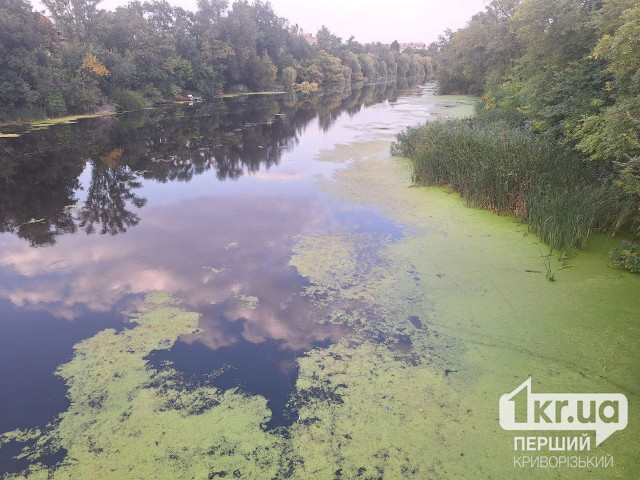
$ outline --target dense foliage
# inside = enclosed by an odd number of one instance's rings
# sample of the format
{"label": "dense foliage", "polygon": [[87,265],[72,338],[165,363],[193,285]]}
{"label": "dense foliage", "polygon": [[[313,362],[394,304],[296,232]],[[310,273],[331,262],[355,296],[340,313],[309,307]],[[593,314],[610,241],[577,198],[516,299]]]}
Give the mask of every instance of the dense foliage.
{"label": "dense foliage", "polygon": [[548,138],[552,142],[578,152],[606,173],[615,175],[618,187],[636,198],[640,197],[640,4],[635,0],[494,0],[484,11],[474,16],[466,27],[443,37],[437,47],[436,76],[442,93],[484,93],[478,112],[481,117],[506,120]]}
{"label": "dense foliage", "polygon": [[[466,27],[455,32],[449,31],[427,50],[435,56],[435,76],[441,93],[483,94],[473,119],[440,121],[412,128],[400,134],[391,151],[413,159],[414,179],[419,184],[448,186],[461,194],[469,204],[504,214],[513,214],[553,248],[563,250],[584,245],[589,234],[595,231],[615,232],[622,229],[640,236],[640,7],[635,0],[494,0],[484,11],[474,16]],[[610,253],[618,265],[637,272],[637,250],[623,247]]]}
{"label": "dense foliage", "polygon": [[623,241],[620,246],[620,247],[612,249],[609,254],[615,265],[625,268],[635,273],[640,273],[640,245],[627,241]]}
{"label": "dense foliage", "polygon": [[162,0],[134,1],[113,11],[97,9],[98,0],[43,0],[49,16],[34,11],[26,0],[0,0],[0,121],[84,113],[94,111],[108,101],[124,111],[140,104],[140,98],[149,103],[161,102],[190,94],[207,98],[216,97],[224,91],[237,92],[267,90],[277,86],[304,91],[317,89],[319,85],[346,85],[388,77],[412,77],[420,79],[431,73],[431,59],[424,55],[402,53],[378,43],[363,45],[351,39],[345,42],[324,27],[317,33],[317,45],[310,45],[299,28],[274,13],[268,2],[239,0],[229,6],[226,0],[199,0],[197,12],[188,11]]}

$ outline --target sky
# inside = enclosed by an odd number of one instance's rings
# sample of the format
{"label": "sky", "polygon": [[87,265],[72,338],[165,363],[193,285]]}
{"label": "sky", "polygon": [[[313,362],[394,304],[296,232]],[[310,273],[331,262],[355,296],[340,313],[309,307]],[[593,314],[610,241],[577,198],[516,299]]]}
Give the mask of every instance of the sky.
{"label": "sky", "polygon": [[[305,32],[314,33],[324,24],[334,33],[346,40],[353,34],[358,41],[364,43],[378,41],[389,44],[394,40],[401,42],[421,42],[428,43],[435,40],[447,28],[454,30],[463,27],[472,15],[484,9],[488,0],[271,0],[274,11],[280,16],[288,19],[291,24],[298,24]],[[190,10],[196,10],[197,0],[167,0],[172,4]],[[129,0],[105,0],[99,4],[99,8],[111,10],[118,6],[125,5]],[[32,2],[36,9],[43,10],[42,4],[37,0]]]}

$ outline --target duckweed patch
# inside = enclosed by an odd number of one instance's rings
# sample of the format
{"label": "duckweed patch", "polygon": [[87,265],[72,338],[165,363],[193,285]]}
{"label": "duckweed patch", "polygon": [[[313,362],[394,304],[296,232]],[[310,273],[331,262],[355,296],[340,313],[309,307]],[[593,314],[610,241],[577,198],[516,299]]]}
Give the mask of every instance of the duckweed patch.
{"label": "duckweed patch", "polygon": [[337,163],[343,163],[354,160],[352,159],[372,156],[380,156],[381,153],[385,154],[382,146],[386,146],[387,142],[383,140],[378,140],[364,143],[359,142],[348,144],[336,144],[333,149],[322,150],[314,157],[316,160]]}
{"label": "duckweed patch", "polygon": [[426,368],[417,368],[395,358],[393,352],[382,345],[367,342],[354,346],[348,341],[343,341],[324,350],[317,350],[299,360],[301,373],[297,383],[298,395],[303,398],[299,421],[292,429],[292,449],[295,463],[297,458],[299,467],[296,473],[302,478],[335,478],[335,472],[340,471],[343,478],[470,478],[463,476],[462,459],[457,445],[468,430],[473,428],[471,424],[461,427],[461,422],[468,422],[472,416],[460,405],[455,392],[448,384],[448,380]]}
{"label": "duckweed patch", "polygon": [[[513,475],[513,434],[501,430],[496,420],[498,397],[532,375],[542,392],[617,391],[636,401],[638,344],[637,313],[640,309],[640,282],[631,274],[611,269],[606,254],[611,238],[593,235],[587,249],[569,258],[548,257],[548,249],[522,225],[489,212],[470,209],[444,189],[412,187],[407,159],[370,155],[368,146],[359,146],[364,156],[354,155],[351,163],[334,174],[334,182],[320,181],[319,186],[329,194],[356,204],[379,207],[384,215],[407,225],[405,237],[393,242],[382,236],[333,233],[300,236],[291,263],[311,282],[305,292],[330,311],[321,321],[346,325],[351,333],[326,350],[314,350],[301,359],[297,393],[303,397],[299,422],[293,427],[292,440],[303,477],[331,478],[337,471],[345,478],[507,478]],[[610,438],[598,454],[613,453],[619,460],[607,475],[632,479],[640,466],[632,449],[640,440],[640,432],[631,422],[640,420],[637,412],[630,412],[629,428]],[[516,472],[525,478],[580,478],[584,474],[576,469],[552,472],[533,469]],[[548,261],[557,282],[527,272],[545,272]]]}
{"label": "duckweed patch", "polygon": [[258,298],[254,296],[249,296],[240,294],[235,296],[241,303],[244,307],[249,309],[254,310],[258,307],[259,303],[259,299]]}
{"label": "duckweed patch", "polygon": [[[145,358],[152,351],[170,348],[180,334],[197,332],[198,314],[184,311],[177,307],[175,299],[163,294],[148,295],[141,312],[129,314],[133,327],[118,333],[113,330],[106,330],[76,345],[73,359],[59,368],[57,373],[67,382],[71,407],[44,431],[14,432],[2,438],[17,440],[36,439],[35,445],[26,448],[19,456],[33,462],[24,475],[10,475],[6,478],[154,478],[160,470],[166,478],[207,478],[212,471],[239,478],[275,477],[281,464],[282,439],[263,431],[260,426],[270,418],[264,398],[246,396],[232,391],[220,392],[212,387],[189,388],[170,367],[159,371],[149,367]],[[65,449],[68,453],[60,465],[48,468],[38,460],[54,449]]]}

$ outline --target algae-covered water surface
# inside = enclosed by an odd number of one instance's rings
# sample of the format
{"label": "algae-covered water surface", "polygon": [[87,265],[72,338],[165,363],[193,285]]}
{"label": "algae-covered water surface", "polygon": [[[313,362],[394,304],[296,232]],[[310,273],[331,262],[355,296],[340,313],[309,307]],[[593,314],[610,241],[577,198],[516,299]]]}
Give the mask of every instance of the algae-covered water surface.
{"label": "algae-covered water surface", "polygon": [[[408,160],[389,156],[390,143],[403,128],[443,116],[471,115],[474,98],[434,95],[433,87],[381,84],[299,98],[291,95],[245,97],[81,120],[0,139],[0,393],[0,474],[3,478],[64,479],[200,479],[221,478],[380,479],[639,478],[640,277],[614,267],[605,253],[620,241],[594,235],[587,249],[560,258],[513,219],[470,208],[447,190],[412,186]],[[628,424],[596,446],[595,430],[517,432],[500,427],[499,399],[530,378],[532,393],[621,393],[628,401]],[[514,449],[518,436],[553,441],[559,436],[590,443],[583,450]]]}

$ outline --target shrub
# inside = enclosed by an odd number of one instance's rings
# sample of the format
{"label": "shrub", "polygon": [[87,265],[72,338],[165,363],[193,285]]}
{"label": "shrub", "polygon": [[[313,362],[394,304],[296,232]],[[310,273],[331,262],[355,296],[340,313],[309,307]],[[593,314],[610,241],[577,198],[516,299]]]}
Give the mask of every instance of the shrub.
{"label": "shrub", "polygon": [[102,101],[102,93],[98,87],[92,82],[88,82],[78,77],[71,78],[68,84],[62,93],[69,114],[81,114],[93,111]]}
{"label": "shrub", "polygon": [[318,90],[318,84],[314,82],[305,82],[307,81],[294,85],[295,92],[296,91],[303,93],[308,93],[313,92]]}
{"label": "shrub", "polygon": [[63,98],[61,93],[58,89],[54,88],[49,88],[46,92],[43,99],[46,112],[49,117],[61,117],[67,115],[67,109]]}
{"label": "shrub", "polygon": [[143,109],[147,106],[146,102],[141,95],[134,91],[126,89],[115,88],[110,98],[116,106],[118,111],[130,111]]}
{"label": "shrub", "polygon": [[158,88],[155,87],[151,84],[145,84],[137,91],[148,103],[153,104],[165,102],[165,98]]}
{"label": "shrub", "polygon": [[619,248],[615,248],[610,251],[609,254],[615,265],[622,267],[634,273],[640,273],[640,249],[639,245],[628,241],[623,241]]}

